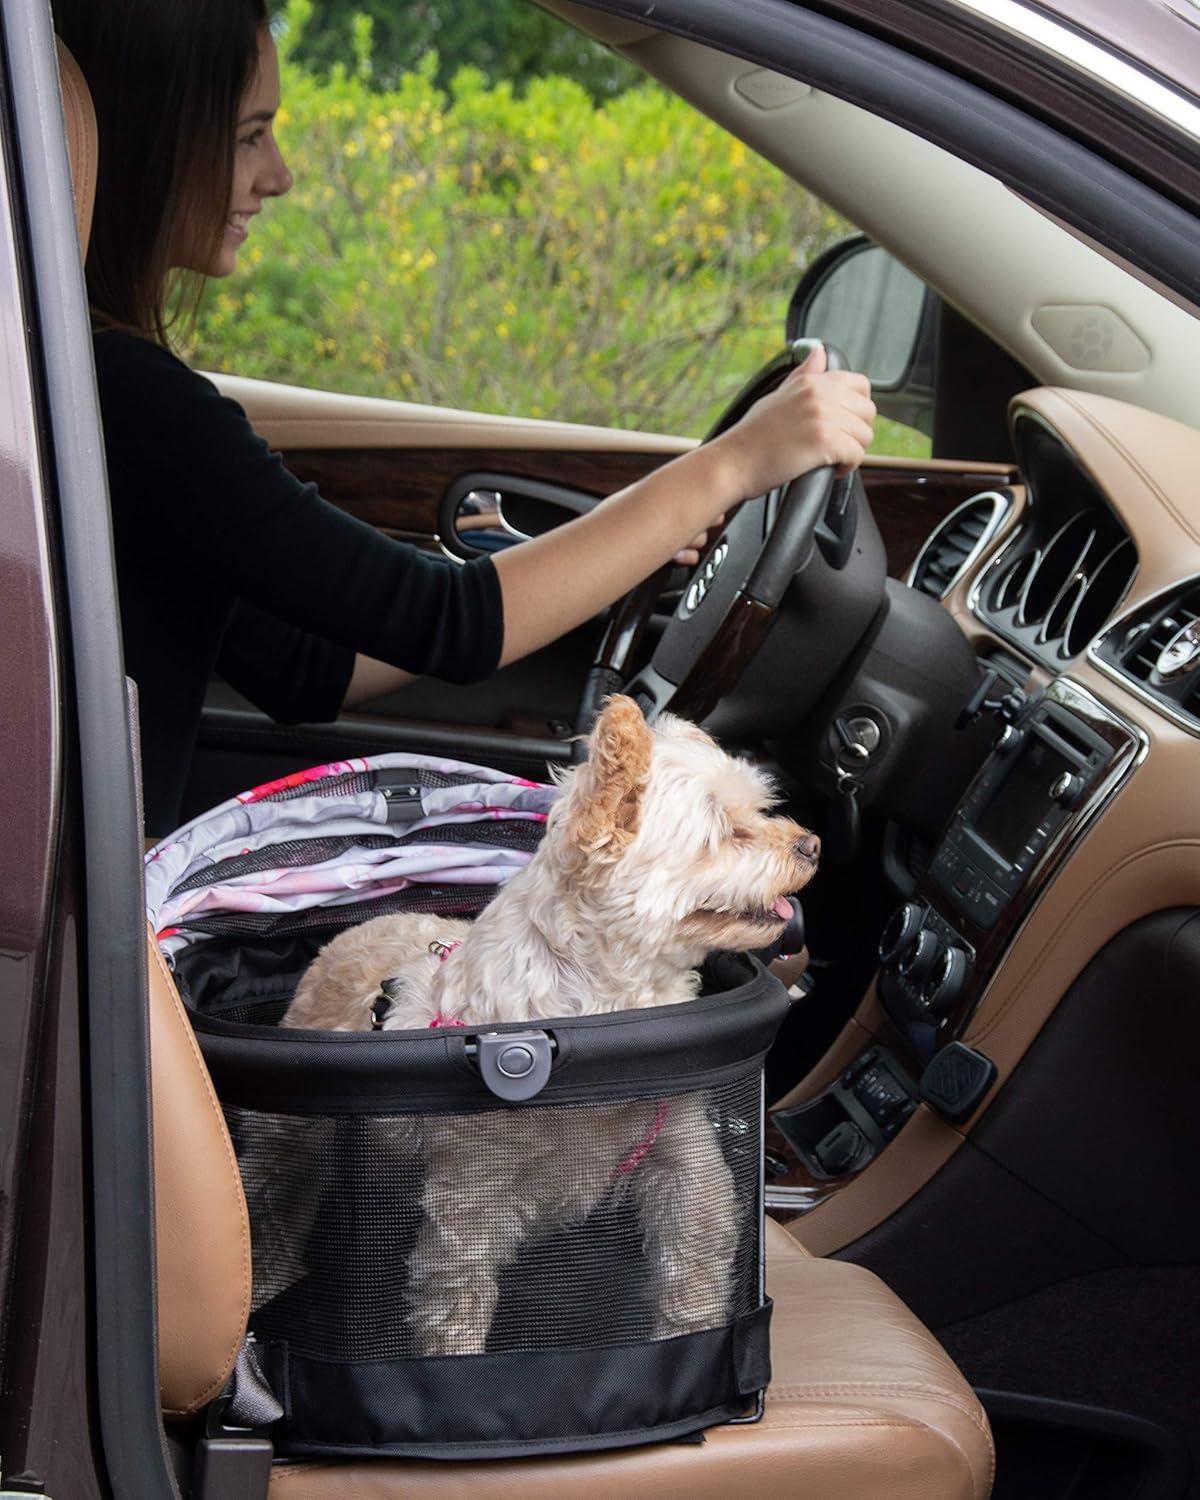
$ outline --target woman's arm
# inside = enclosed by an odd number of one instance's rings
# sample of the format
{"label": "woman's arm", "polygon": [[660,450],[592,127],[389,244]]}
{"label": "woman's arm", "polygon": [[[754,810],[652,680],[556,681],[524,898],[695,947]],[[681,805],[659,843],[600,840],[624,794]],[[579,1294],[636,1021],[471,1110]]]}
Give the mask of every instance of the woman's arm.
{"label": "woman's arm", "polygon": [[[858,466],[871,439],[875,411],[866,377],[848,372],[824,373],[824,349],[820,349],[719,438],[675,459],[600,503],[589,514],[494,556],[503,599],[504,643],[499,665],[507,665],[581,625],[683,549],[732,505],[827,464],[844,469]],[[414,676],[360,655],[344,700],[347,706],[399,688]]]}

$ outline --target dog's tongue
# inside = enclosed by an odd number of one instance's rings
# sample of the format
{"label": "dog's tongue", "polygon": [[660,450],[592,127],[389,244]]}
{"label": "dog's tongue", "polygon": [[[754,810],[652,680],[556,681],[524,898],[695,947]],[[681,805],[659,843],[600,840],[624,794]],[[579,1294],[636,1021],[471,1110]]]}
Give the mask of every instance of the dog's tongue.
{"label": "dog's tongue", "polygon": [[787,898],[781,897],[775,901],[773,908],[774,913],[781,919],[785,921],[790,921],[793,915],[793,909]]}

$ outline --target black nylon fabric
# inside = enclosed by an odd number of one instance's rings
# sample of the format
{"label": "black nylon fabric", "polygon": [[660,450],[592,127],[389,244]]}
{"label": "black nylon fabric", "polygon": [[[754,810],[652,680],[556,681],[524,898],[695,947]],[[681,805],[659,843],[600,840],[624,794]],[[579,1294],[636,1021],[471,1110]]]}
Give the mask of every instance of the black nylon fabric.
{"label": "black nylon fabric", "polygon": [[770,1383],[769,1332],[771,1302],[723,1327],[666,1340],[602,1349],[577,1349],[530,1354],[480,1355],[338,1363],[292,1354],[283,1341],[261,1345],[262,1362],[273,1389],[282,1396],[287,1414],[271,1431],[277,1455],[286,1456],[377,1456],[470,1459],[517,1457],[623,1447],[678,1437],[746,1413],[749,1398]]}
{"label": "black nylon fabric", "polygon": [[[496,1102],[467,1055],[467,1045],[478,1034],[528,1030],[530,1022],[416,1032],[290,1032],[282,1036],[276,1028],[229,1025],[207,1015],[193,1017],[198,1039],[222,1101],[247,1108],[298,1114],[411,1113],[494,1108]],[[761,1063],[790,1004],[784,988],[761,964],[745,955],[721,955],[720,991],[681,1005],[547,1021],[539,1028],[551,1034],[558,1046],[550,1079],[536,1099],[541,1104],[635,1097],[653,1089],[667,1095],[716,1083]]]}
{"label": "black nylon fabric", "polygon": [[[371,901],[272,916],[258,913],[224,913],[188,922],[192,930],[204,929],[214,934],[209,940],[184,949],[174,959],[174,975],[182,998],[198,1029],[200,1014],[258,1026],[273,1025],[282,1016],[302,974],[324,944],[345,928],[388,913],[419,911],[471,919],[495,896],[496,886],[455,885],[449,887],[414,885],[409,889]],[[239,1025],[227,1034],[234,1036],[258,1035]],[[273,1029],[268,1034],[282,1043],[287,1034]]]}

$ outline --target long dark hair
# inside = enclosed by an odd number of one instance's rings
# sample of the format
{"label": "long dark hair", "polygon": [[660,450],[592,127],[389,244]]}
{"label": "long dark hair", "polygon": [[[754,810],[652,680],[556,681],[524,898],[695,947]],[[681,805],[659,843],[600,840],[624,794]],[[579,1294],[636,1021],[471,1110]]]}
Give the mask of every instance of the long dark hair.
{"label": "long dark hair", "polygon": [[[257,66],[258,32],[268,21],[266,0],[53,0],[56,29],[81,68],[94,98],[99,138],[97,192],[86,271],[90,303],[97,321],[135,331],[166,343],[172,316],[169,309],[172,259],[186,245],[199,265],[208,264],[220,245],[230,200],[238,106]],[[194,275],[181,303],[193,309],[204,279]]]}

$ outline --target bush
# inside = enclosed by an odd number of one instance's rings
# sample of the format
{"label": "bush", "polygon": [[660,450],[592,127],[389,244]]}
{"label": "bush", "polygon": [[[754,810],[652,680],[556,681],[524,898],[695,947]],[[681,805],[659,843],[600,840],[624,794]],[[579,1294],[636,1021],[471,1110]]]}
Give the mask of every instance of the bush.
{"label": "bush", "polygon": [[508,82],[489,86],[477,69],[460,68],[448,93],[438,88],[433,54],[384,92],[370,85],[369,28],[358,28],[359,65],[321,78],[300,68],[288,53],[302,31],[308,0],[292,0],[282,52],[283,106],[276,126],[297,185],[254,221],[237,276],[209,290],[187,353],[198,366],[314,387],[474,409],[665,432],[700,433],[754,368],[780,346],[788,297],[805,263],[849,228],[835,214],[675,96],[648,82],[599,104],[571,78],[534,78],[519,99]]}

